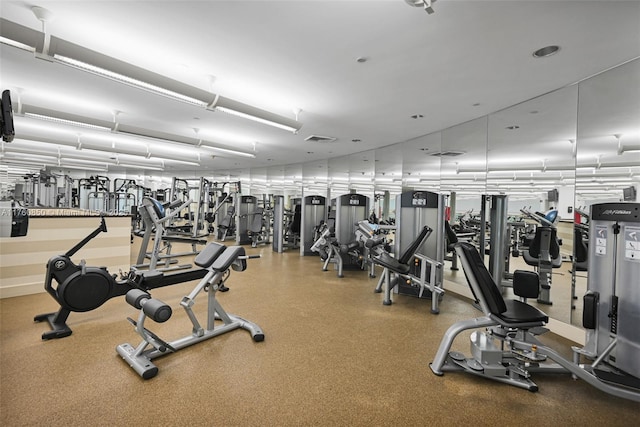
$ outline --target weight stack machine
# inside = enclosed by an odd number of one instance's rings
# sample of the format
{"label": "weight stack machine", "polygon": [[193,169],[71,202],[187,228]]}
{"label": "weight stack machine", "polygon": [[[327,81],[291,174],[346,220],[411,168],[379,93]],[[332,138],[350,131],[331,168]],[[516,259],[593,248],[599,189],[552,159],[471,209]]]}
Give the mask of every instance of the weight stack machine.
{"label": "weight stack machine", "polygon": [[[424,226],[428,226],[434,230],[432,234],[416,252],[416,261],[409,275],[419,281],[433,285],[433,289],[442,289],[442,267],[444,259],[444,222],[445,218],[444,207],[444,195],[426,191],[409,191],[396,196],[396,228],[394,246],[394,254],[397,259],[418,235]],[[420,288],[400,281],[395,291],[400,294],[415,296],[419,296]],[[424,291],[421,298],[432,299],[432,291]]]}
{"label": "weight stack machine", "polygon": [[592,205],[590,214],[587,292],[584,297],[583,325],[586,331],[585,347],[581,349],[574,348],[576,360],[582,355],[596,360],[592,365],[593,372],[602,380],[640,389],[640,203],[604,203]]}
{"label": "weight stack machine", "polygon": [[[346,245],[357,240],[356,232],[357,223],[362,220],[366,220],[368,216],[370,207],[370,199],[366,196],[355,193],[349,193],[336,198],[335,217],[335,237],[338,243],[342,245]],[[352,256],[343,254],[342,258],[343,260],[342,268],[351,270],[358,269],[362,269],[362,264],[361,259],[357,259]]]}
{"label": "weight stack machine", "polygon": [[311,247],[315,241],[315,237],[314,229],[319,225],[321,221],[327,221],[326,197],[315,195],[313,196],[305,196],[302,201],[301,215],[300,240],[302,244],[300,246],[301,256],[318,255],[316,252],[311,251]]}

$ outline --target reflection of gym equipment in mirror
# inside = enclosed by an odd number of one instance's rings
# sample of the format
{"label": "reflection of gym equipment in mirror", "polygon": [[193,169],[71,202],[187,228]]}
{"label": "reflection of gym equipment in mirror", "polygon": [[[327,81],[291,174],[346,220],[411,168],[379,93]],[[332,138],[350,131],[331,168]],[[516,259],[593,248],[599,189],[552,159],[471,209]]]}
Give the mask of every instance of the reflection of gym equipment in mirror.
{"label": "reflection of gym equipment in mirror", "polygon": [[215,205],[212,199],[215,193],[215,184],[211,183],[208,179],[201,177],[198,179],[182,179],[173,177],[169,200],[174,200],[191,201],[185,208],[180,217],[175,217],[165,226],[170,233],[197,238],[208,236],[213,218]]}
{"label": "reflection of gym equipment in mirror", "polygon": [[20,185],[16,185],[15,192],[18,200],[21,200],[27,207],[53,207],[57,206],[56,202],[57,190],[57,177],[42,170],[39,174],[27,174],[23,176],[24,182]]}
{"label": "reflection of gym equipment in mirror", "polygon": [[340,244],[335,237],[334,228],[334,220],[331,216],[326,223],[322,222],[318,228],[318,238],[311,248],[311,250],[318,253],[323,263],[322,271],[328,271],[328,264],[333,263],[339,278],[345,277],[343,273],[345,258],[357,259],[357,267],[361,270],[369,269],[369,278],[375,278],[375,267],[376,263],[375,258],[382,253],[390,252],[390,247],[386,235],[378,225],[370,223],[368,220],[360,220],[355,226],[355,239],[347,244]]}
{"label": "reflection of gym equipment in mirror", "polygon": [[[145,327],[145,319],[150,318],[159,324],[170,319],[172,311],[170,306],[139,289],[129,291],[126,295],[126,302],[140,310],[138,320],[128,319],[133,325],[137,334],[142,337],[142,342],[135,348],[127,343],[116,346],[116,351],[142,378],[147,379],[154,377],[158,371],[152,360],[195,344],[215,337],[239,328],[249,331],[254,341],[259,342],[264,340],[264,334],[258,325],[235,315],[227,313],[216,298],[216,293],[223,286],[230,274],[230,269],[241,272],[247,269],[246,258],[259,258],[259,255],[247,256],[243,247],[237,246],[227,247],[221,244],[212,242],[195,258],[194,263],[207,273],[188,296],[183,297],[180,304],[184,309],[192,325],[191,334],[168,343]],[[208,293],[208,302],[206,326],[201,325],[193,309],[197,296],[202,292]]]}
{"label": "reflection of gym equipment in mirror", "polygon": [[589,215],[582,210],[576,208],[574,218],[573,249],[572,261],[571,298],[572,303],[571,307],[574,311],[576,307],[573,301],[577,299],[576,288],[576,283],[578,278],[586,279],[586,273],[588,270],[588,255],[589,251],[588,247],[589,233]]}
{"label": "reflection of gym equipment in mirror", "polygon": [[318,232],[319,236],[309,250],[319,253],[323,265],[322,270],[327,272],[329,263],[334,264],[338,277],[344,277],[343,270],[348,269],[357,269],[364,270],[367,265],[364,246],[367,239],[371,237],[369,229],[364,224],[360,224],[361,220],[366,223],[369,209],[369,198],[361,194],[351,193],[340,196],[335,199],[335,208],[329,213],[329,217],[326,223],[320,225]]}
{"label": "reflection of gym equipment in mirror", "polygon": [[251,240],[251,246],[255,248],[259,244],[269,244],[269,219],[266,215],[264,207],[258,206],[252,213],[248,214],[249,218],[247,233]]}
{"label": "reflection of gym equipment in mirror", "polygon": [[241,188],[241,184],[239,180],[236,182],[218,182],[210,183],[208,190],[208,203],[209,209],[205,216],[205,220],[208,224],[208,231],[215,234],[217,240],[224,241],[228,236],[235,240],[235,233],[236,221],[235,214]]}
{"label": "reflection of gym equipment in mirror", "polygon": [[300,246],[300,239],[302,220],[302,199],[296,198],[290,200],[293,205],[291,209],[287,209],[285,205],[285,197],[281,195],[273,195],[272,226],[273,233],[272,248],[274,252],[282,253],[286,249],[298,249]]}
{"label": "reflection of gym equipment in mirror", "polygon": [[[192,264],[177,264],[177,258],[195,255],[199,252],[196,245],[204,245],[208,241],[200,239],[168,233],[167,225],[193,202],[189,199],[186,201],[178,200],[163,203],[145,196],[139,209],[144,225],[144,232],[136,263],[132,268],[138,270],[144,269],[165,271],[185,269],[190,269]],[[172,253],[173,243],[185,243],[191,245],[191,252]],[[149,251],[149,244],[153,238],[153,245]],[[149,263],[145,263],[145,259],[149,259]]]}
{"label": "reflection of gym equipment in mirror", "polygon": [[0,201],[0,237],[21,237],[27,235],[29,222],[29,213],[28,209],[22,206],[16,200],[10,201]]}
{"label": "reflection of gym equipment in mirror", "polygon": [[[589,264],[591,272],[588,283],[588,291],[584,298],[583,326],[586,330],[585,347],[573,347],[574,354],[573,361],[568,361],[555,351],[541,343],[535,336],[545,332],[548,315],[525,302],[527,298],[535,298],[538,292],[537,280],[529,275],[521,276],[517,270],[514,274],[514,293],[525,300],[504,300],[501,291],[489,274],[476,248],[467,243],[460,243],[456,249],[459,255],[473,295],[485,316],[456,322],[447,330],[430,367],[435,374],[440,375],[450,371],[464,371],[536,392],[539,388],[529,377],[534,372],[570,374],[609,394],[640,402],[640,330],[638,326],[640,307],[637,278],[640,274],[640,204],[594,204],[591,215]],[[470,335],[472,358],[450,349],[456,337],[464,331],[484,327],[486,332],[475,331]],[[594,361],[589,365],[579,364],[582,356]]]}
{"label": "reflection of gym equipment in mirror", "polygon": [[300,249],[301,234],[302,210],[301,199],[295,199],[292,209],[285,212],[285,224],[284,228],[285,232],[284,240],[288,248],[293,249]]}
{"label": "reflection of gym equipment in mirror", "polygon": [[250,235],[250,225],[253,218],[253,214],[256,210],[257,206],[257,198],[254,196],[241,195],[239,198],[235,217],[236,245],[252,244],[252,239]]}
{"label": "reflection of gym equipment in mirror", "polygon": [[469,242],[476,236],[476,232],[463,232],[459,233],[454,230],[451,225],[449,221],[445,221],[445,253],[450,255],[445,255],[444,260],[451,261],[451,265],[450,269],[454,271],[458,270],[457,254],[455,252],[455,245],[461,241]]}
{"label": "reflection of gym equipment in mirror", "polygon": [[114,181],[114,191],[110,193],[110,205],[113,211],[117,213],[131,214],[135,208],[141,204],[142,199],[146,196],[150,196],[151,191],[143,186],[137,184],[135,180],[129,179],[116,178]]}
{"label": "reflection of gym equipment in mirror", "polygon": [[285,235],[284,229],[285,217],[285,204],[284,196],[278,195],[274,196],[273,209],[273,229],[272,250],[275,252],[282,253],[285,248],[285,243],[284,239]]}
{"label": "reflection of gym equipment in mirror", "polygon": [[91,210],[99,212],[105,212],[109,211],[110,191],[110,177],[97,175],[86,178],[82,178],[78,180],[78,207],[81,209]]}
{"label": "reflection of gym equipment in mirror", "polygon": [[301,211],[300,238],[301,244],[301,255],[307,256],[315,254],[316,252],[311,251],[311,247],[319,237],[318,232],[321,225],[326,222],[327,217],[326,198],[318,195],[306,196],[302,199]]}
{"label": "reflection of gym equipment in mirror", "polygon": [[560,247],[561,243],[558,238],[556,225],[558,221],[558,214],[557,210],[550,210],[545,213],[536,212],[534,213],[521,208],[521,212],[528,218],[532,219],[538,223],[533,236],[529,238],[522,252],[524,261],[529,265],[535,267],[539,275],[539,295],[537,301],[543,304],[551,305],[551,290],[553,269],[562,267],[562,256],[560,252]]}

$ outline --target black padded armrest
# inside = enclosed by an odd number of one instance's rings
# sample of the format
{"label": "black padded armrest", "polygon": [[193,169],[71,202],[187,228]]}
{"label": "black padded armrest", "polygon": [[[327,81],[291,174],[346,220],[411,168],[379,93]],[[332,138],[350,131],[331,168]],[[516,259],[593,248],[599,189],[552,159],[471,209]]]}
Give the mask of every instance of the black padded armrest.
{"label": "black padded armrest", "polygon": [[400,274],[407,274],[410,270],[410,265],[406,264],[400,262],[396,259],[386,252],[382,252],[382,253],[372,259],[374,263],[379,265],[390,270]]}
{"label": "black padded armrest", "polygon": [[207,268],[212,265],[215,260],[224,252],[225,252],[226,246],[215,242],[211,242],[198,254],[194,260],[194,263],[198,266],[203,268]]}
{"label": "black padded armrest", "polygon": [[539,276],[536,272],[524,270],[515,270],[513,277],[513,290],[515,295],[525,298],[537,298],[539,294]]}
{"label": "black padded armrest", "polygon": [[372,237],[374,238],[369,238],[365,243],[365,247],[369,249],[380,245],[385,243],[385,237]]}
{"label": "black padded armrest", "polygon": [[[225,271],[229,269],[239,256],[244,255],[245,251],[243,247],[239,246],[231,246],[226,249],[221,255],[217,257],[211,266],[212,269],[218,271]],[[235,267],[234,270],[239,271]],[[245,269],[246,267],[246,260],[245,262]]]}

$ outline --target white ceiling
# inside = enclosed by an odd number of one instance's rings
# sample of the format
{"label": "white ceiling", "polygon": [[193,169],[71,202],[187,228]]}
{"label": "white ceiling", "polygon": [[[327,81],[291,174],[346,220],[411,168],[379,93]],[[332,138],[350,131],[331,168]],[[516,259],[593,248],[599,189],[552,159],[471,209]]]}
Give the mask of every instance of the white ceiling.
{"label": "white ceiling", "polygon": [[[1,1],[0,17],[42,32],[43,28],[30,9],[35,5],[48,9],[55,17],[45,25],[49,34],[176,80],[293,119],[297,107],[302,129],[296,134],[221,113],[204,110],[61,65],[34,58],[34,54],[0,44],[0,84],[23,103],[111,122],[115,110],[120,123],[188,137],[198,137],[226,147],[256,154],[256,159],[232,156],[183,145],[171,153],[156,143],[147,142],[154,155],[192,160],[201,166],[165,162],[165,174],[256,168],[316,161],[361,152],[409,140],[477,118],[573,83],[640,55],[640,1],[471,1],[439,0],[431,16],[401,0],[316,1],[44,1]],[[21,132],[31,141],[50,140],[60,143],[63,150],[75,150],[75,143],[113,146],[115,151],[127,150],[131,140],[116,135],[45,124],[16,115],[16,144],[21,144]],[[531,52],[548,45],[560,45],[559,54],[536,60]],[[336,142],[324,143],[303,141],[310,135],[336,137]],[[45,150],[50,144],[28,142],[34,150]],[[549,123],[561,130],[563,125],[554,119]],[[413,114],[422,114],[425,118],[411,119]]]}

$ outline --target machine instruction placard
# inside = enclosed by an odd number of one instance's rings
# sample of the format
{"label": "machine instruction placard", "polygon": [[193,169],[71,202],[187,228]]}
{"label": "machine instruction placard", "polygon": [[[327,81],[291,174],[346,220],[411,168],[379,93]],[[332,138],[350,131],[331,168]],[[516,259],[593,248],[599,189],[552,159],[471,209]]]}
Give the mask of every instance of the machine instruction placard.
{"label": "machine instruction placard", "polygon": [[602,256],[606,255],[607,251],[607,238],[608,230],[606,226],[596,226],[595,229],[596,234],[595,245],[595,254]]}
{"label": "machine instruction placard", "polygon": [[624,228],[625,252],[625,259],[631,261],[635,261],[640,262],[640,227],[628,226]]}

